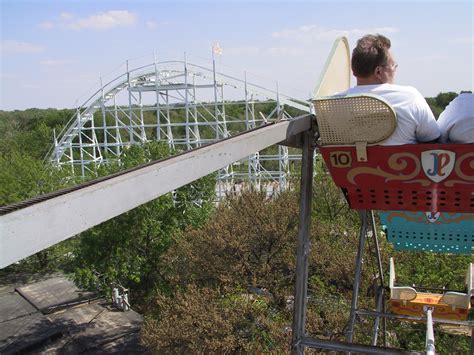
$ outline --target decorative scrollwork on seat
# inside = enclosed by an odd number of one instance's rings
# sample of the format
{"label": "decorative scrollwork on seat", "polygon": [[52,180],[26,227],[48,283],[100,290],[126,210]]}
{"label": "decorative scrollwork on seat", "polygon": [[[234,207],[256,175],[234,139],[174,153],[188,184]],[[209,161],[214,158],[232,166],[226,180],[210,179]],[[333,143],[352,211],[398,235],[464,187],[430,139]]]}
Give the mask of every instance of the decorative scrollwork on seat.
{"label": "decorative scrollwork on seat", "polygon": [[[382,177],[385,177],[385,182],[392,181],[404,181],[413,180],[420,173],[421,165],[419,158],[415,154],[401,152],[391,155],[388,161],[388,165],[392,172],[386,171],[378,165],[376,168],[368,167],[357,167],[350,170],[347,174],[347,180],[353,184],[356,185],[355,179],[358,175],[365,174],[374,175]],[[415,165],[413,170],[407,174],[403,174],[403,171],[408,167],[408,160],[411,160]]]}
{"label": "decorative scrollwork on seat", "polygon": [[[445,183],[446,186],[451,187],[457,184],[469,184],[474,182],[474,153],[467,153],[458,158],[456,162],[454,170],[457,176],[464,180],[450,180]],[[471,174],[465,174],[463,167],[467,170],[467,169],[471,169]],[[468,158],[469,159],[466,164],[465,162]]]}

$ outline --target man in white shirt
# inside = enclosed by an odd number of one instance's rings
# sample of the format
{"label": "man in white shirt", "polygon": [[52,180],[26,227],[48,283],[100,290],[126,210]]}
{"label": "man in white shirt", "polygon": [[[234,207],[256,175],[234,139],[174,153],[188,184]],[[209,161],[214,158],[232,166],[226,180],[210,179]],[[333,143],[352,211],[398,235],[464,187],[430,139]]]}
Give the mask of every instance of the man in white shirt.
{"label": "man in white shirt", "polygon": [[393,134],[380,145],[395,145],[412,144],[420,142],[434,142],[440,137],[440,131],[431,110],[422,95],[415,88],[408,86],[393,85],[396,69],[398,65],[394,60],[390,51],[391,42],[386,36],[378,35],[366,35],[357,41],[357,45],[353,50],[351,62],[353,74],[357,80],[356,86],[338,94],[336,96],[368,93],[380,96],[388,102],[395,110],[397,117],[397,126]]}
{"label": "man in white shirt", "polygon": [[440,115],[437,122],[441,132],[440,143],[474,143],[474,93],[462,93],[453,100]]}

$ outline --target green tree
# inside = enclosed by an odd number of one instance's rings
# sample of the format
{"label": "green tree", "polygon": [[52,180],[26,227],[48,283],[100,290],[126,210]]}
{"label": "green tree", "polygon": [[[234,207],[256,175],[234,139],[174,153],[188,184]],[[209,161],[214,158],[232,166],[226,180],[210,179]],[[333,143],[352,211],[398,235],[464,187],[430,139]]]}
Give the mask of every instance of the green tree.
{"label": "green tree", "polygon": [[[100,287],[106,291],[110,286],[119,284],[132,290],[134,300],[152,294],[155,289],[165,289],[168,281],[164,275],[167,265],[162,262],[161,255],[169,248],[173,235],[178,231],[188,225],[199,226],[205,221],[213,206],[213,198],[215,178],[211,175],[177,190],[174,195],[170,193],[112,219],[81,234],[75,252],[75,278],[78,283],[87,287]],[[107,175],[115,171],[128,168],[167,156],[171,153],[165,144],[154,142],[141,146],[132,146],[122,155],[120,163],[102,167],[99,171],[101,175]]]}
{"label": "green tree", "polygon": [[440,114],[452,100],[458,96],[458,94],[454,92],[441,92],[443,93],[439,93],[436,97],[426,98],[426,100],[432,110],[435,117],[438,118]]}
{"label": "green tree", "polygon": [[13,112],[0,111],[0,152],[7,153],[16,151],[26,153],[33,157],[42,159],[53,143],[53,129],[58,134],[61,129],[72,115],[73,110],[39,109],[29,109],[24,111],[11,111]]}
{"label": "green tree", "polygon": [[[37,159],[25,153],[14,151],[7,154],[0,153],[0,206],[8,205],[17,202],[58,190],[74,184],[75,180],[69,177],[69,172],[64,170],[59,169],[46,162]],[[68,252],[61,247],[57,248],[53,247],[36,254],[36,255],[9,268],[10,271],[21,269],[38,269],[55,268],[63,261],[62,255]],[[55,261],[55,267],[50,263]]]}
{"label": "green tree", "polygon": [[25,153],[17,152],[12,152],[9,154],[0,154],[0,206],[17,202],[57,190],[71,185],[75,181],[69,177],[69,171],[58,169],[50,164],[41,160],[38,160]]}

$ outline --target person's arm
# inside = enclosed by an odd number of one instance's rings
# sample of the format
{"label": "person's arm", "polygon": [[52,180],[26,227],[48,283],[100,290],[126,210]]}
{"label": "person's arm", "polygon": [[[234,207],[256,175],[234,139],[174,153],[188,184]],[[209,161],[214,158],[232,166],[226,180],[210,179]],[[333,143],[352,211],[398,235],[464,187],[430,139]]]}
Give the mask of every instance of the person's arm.
{"label": "person's arm", "polygon": [[426,144],[439,143],[439,138],[429,141],[417,141],[417,143],[422,144]]}
{"label": "person's arm", "polygon": [[422,143],[436,143],[440,137],[441,133],[439,127],[433,114],[429,106],[424,98],[418,93],[417,97],[415,101],[416,106],[415,111],[417,122],[416,134],[416,138],[417,142]]}
{"label": "person's arm", "polygon": [[441,143],[448,143],[449,135],[450,131],[453,126],[454,122],[452,122],[453,115],[455,115],[455,108],[454,110],[455,103],[452,101],[440,114],[437,121],[438,126],[440,130],[441,135],[439,141]]}

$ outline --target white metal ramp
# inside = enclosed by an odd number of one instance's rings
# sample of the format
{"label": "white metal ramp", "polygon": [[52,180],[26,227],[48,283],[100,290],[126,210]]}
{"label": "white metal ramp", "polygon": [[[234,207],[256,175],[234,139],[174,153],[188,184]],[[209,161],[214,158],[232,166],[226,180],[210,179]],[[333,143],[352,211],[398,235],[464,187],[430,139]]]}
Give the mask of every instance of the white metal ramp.
{"label": "white metal ramp", "polygon": [[23,203],[0,208],[0,269],[69,238],[77,234],[204,176],[260,150],[293,137],[311,128],[312,115],[306,115],[295,119],[269,124],[227,139],[195,149],[173,157],[156,162],[67,190],[61,191]]}

